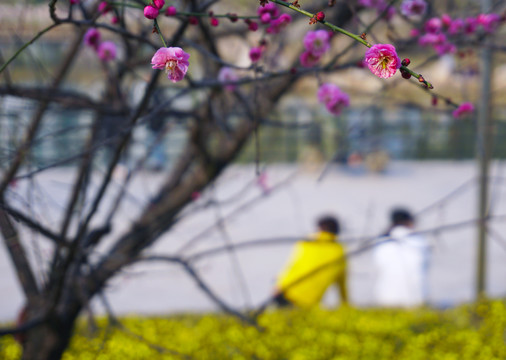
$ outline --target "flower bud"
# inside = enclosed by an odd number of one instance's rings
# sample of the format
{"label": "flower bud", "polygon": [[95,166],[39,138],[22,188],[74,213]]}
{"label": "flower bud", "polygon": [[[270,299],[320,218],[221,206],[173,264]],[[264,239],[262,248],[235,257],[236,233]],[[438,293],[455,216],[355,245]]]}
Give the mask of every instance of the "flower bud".
{"label": "flower bud", "polygon": [[325,19],[325,14],[321,11],[317,13],[316,16],[316,20],[321,22],[322,21]]}
{"label": "flower bud", "polygon": [[159,12],[159,10],[153,6],[151,5],[149,5],[144,8],[144,16],[148,19],[154,19],[158,16]]}
{"label": "flower bud", "polygon": [[409,66],[410,62],[410,59],[408,58],[406,58],[402,60],[401,65],[404,66]]}

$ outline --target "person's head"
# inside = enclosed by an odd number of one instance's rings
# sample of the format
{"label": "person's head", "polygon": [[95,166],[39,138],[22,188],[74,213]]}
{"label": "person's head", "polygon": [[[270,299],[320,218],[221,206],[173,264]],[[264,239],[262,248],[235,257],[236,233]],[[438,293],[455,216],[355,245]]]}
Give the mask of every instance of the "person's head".
{"label": "person's head", "polygon": [[414,218],[411,213],[407,210],[403,208],[395,208],[391,213],[391,220],[392,226],[405,226],[410,227],[414,226]]}
{"label": "person's head", "polygon": [[334,234],[338,235],[340,231],[340,226],[338,220],[333,216],[323,216],[318,219],[317,224],[320,231],[328,232]]}

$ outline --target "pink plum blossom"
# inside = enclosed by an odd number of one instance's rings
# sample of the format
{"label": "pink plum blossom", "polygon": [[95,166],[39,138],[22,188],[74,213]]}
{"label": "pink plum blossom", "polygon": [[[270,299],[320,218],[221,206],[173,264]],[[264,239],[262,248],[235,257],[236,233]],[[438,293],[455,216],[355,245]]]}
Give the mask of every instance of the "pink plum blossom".
{"label": "pink plum blossom", "polygon": [[259,61],[261,57],[263,52],[262,48],[258,47],[254,47],[250,49],[249,56],[252,62],[254,62],[254,63]]}
{"label": "pink plum blossom", "polygon": [[321,55],[315,54],[308,50],[303,52],[300,56],[300,61],[302,66],[305,67],[310,67],[314,66],[318,63],[321,58]]}
{"label": "pink plum blossom", "polygon": [[438,54],[438,55],[442,56],[440,55],[455,53],[457,50],[456,46],[454,44],[447,42],[446,42],[442,44],[438,44],[434,45],[434,48]]}
{"label": "pink plum blossom", "polygon": [[259,16],[262,23],[267,24],[271,22],[271,21],[279,16],[279,11],[277,7],[274,3],[268,3],[264,6],[260,6],[257,11],[258,16]]}
{"label": "pink plum blossom", "polygon": [[404,0],[400,6],[401,13],[407,17],[420,16],[424,15],[425,12],[427,8],[427,5],[425,0]]}
{"label": "pink plum blossom", "polygon": [[266,29],[267,33],[273,34],[277,34],[291,22],[292,20],[291,16],[288,14],[282,14],[279,18],[275,19],[270,22],[270,26]]}
{"label": "pink plum blossom", "polygon": [[452,35],[456,35],[462,32],[465,26],[465,23],[463,19],[457,18],[459,19],[454,19],[451,23],[448,28],[448,34]]}
{"label": "pink plum blossom", "polygon": [[377,76],[381,78],[388,78],[394,75],[397,70],[401,67],[401,62],[397,54],[394,46],[389,44],[378,44],[374,45],[366,51],[364,60],[371,72]]}
{"label": "pink plum blossom", "polygon": [[420,35],[420,31],[418,29],[414,28],[410,30],[410,37],[418,37]]}
{"label": "pink plum blossom", "polygon": [[115,59],[117,54],[117,51],[115,43],[111,41],[104,41],[98,46],[97,53],[99,57],[102,61],[111,61]]}
{"label": "pink plum blossom", "polygon": [[305,49],[315,55],[321,56],[323,54],[331,47],[329,42],[330,38],[329,32],[325,30],[317,30],[315,31],[311,31],[307,32],[304,38],[303,42]]}
{"label": "pink plum blossom", "polygon": [[[239,78],[236,72],[231,68],[226,66],[221,68],[218,74],[218,80],[225,83],[228,82],[233,82],[238,80]],[[232,91],[236,89],[236,85],[232,84],[229,84],[224,86],[226,90]]]}
{"label": "pink plum blossom", "polygon": [[391,6],[385,2],[381,2],[377,7],[377,12],[378,16],[382,15],[386,20],[391,20],[394,15],[396,14],[396,10],[395,7]]}
{"label": "pink plum blossom", "polygon": [[427,33],[435,34],[440,32],[442,28],[443,24],[442,20],[439,18],[435,17],[426,21],[425,25],[424,23],[424,28]]}
{"label": "pink plum blossom", "polygon": [[175,7],[174,6],[170,6],[166,9],[165,14],[167,16],[175,16],[177,13],[177,11]]}
{"label": "pink plum blossom", "polygon": [[452,114],[454,118],[458,118],[465,115],[465,114],[469,114],[475,111],[473,110],[475,109],[473,104],[469,102],[463,102],[458,108],[452,112]]}
{"label": "pink plum blossom", "polygon": [[324,104],[329,112],[335,115],[339,115],[344,107],[350,106],[349,96],[338,87],[337,85],[329,83],[325,83],[318,89],[317,96],[320,102]]}
{"label": "pink plum blossom", "polygon": [[483,28],[485,32],[491,33],[495,31],[499,24],[501,20],[501,18],[498,14],[492,13],[490,14],[482,14],[478,15],[477,20],[478,24],[480,24]]}
{"label": "pink plum blossom", "polygon": [[160,10],[161,9],[162,9],[165,4],[165,0],[153,0],[153,6]]}
{"label": "pink plum blossom", "polygon": [[159,14],[159,9],[151,5],[149,5],[144,8],[144,16],[148,19],[155,19]]}
{"label": "pink plum blossom", "polygon": [[165,69],[168,79],[174,82],[181,81],[184,77],[188,69],[189,64],[188,60],[190,55],[178,47],[163,47],[156,51],[151,61],[152,67],[154,69],[158,69],[162,70]]}
{"label": "pink plum blossom", "polygon": [[86,45],[91,47],[97,50],[99,45],[101,36],[99,32],[96,28],[91,28],[89,29],[88,29],[84,36],[84,42]]}
{"label": "pink plum blossom", "polygon": [[475,32],[478,26],[478,22],[476,18],[470,17],[468,18],[466,18],[465,21],[464,30],[466,34],[471,34]]}
{"label": "pink plum blossom", "polygon": [[81,1],[77,0],[70,0],[70,2],[69,0],[70,4],[77,4]]}
{"label": "pink plum blossom", "polygon": [[419,45],[423,46],[430,45],[439,45],[445,43],[447,40],[445,35],[443,34],[437,34],[429,33],[420,37],[418,40]]}
{"label": "pink plum blossom", "polygon": [[442,23],[445,28],[449,28],[452,22],[452,21],[451,17],[447,14],[443,14],[441,17],[441,19]]}
{"label": "pink plum blossom", "polygon": [[105,14],[111,10],[111,6],[105,1],[101,1],[98,7],[98,12],[102,14]]}

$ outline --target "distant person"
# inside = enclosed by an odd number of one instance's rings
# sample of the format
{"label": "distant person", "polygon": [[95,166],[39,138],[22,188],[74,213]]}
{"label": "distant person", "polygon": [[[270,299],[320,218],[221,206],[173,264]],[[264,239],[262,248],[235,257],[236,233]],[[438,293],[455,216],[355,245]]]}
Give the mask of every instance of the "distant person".
{"label": "distant person", "polygon": [[318,231],[311,241],[303,240],[296,243],[292,252],[290,259],[278,278],[276,286],[276,292],[274,300],[279,306],[292,305],[303,307],[310,307],[318,304],[330,285],[337,284],[342,304],[348,304],[346,277],[346,261],[344,247],[337,240],[340,229],[337,219],[329,215],[318,219]]}
{"label": "distant person", "polygon": [[375,287],[376,303],[381,306],[394,307],[411,307],[423,305],[427,300],[427,287],[428,253],[429,249],[427,239],[420,235],[414,233],[414,218],[408,210],[398,208],[391,212],[391,227],[385,235],[385,241],[377,245],[374,249],[374,257],[377,268],[377,277]]}

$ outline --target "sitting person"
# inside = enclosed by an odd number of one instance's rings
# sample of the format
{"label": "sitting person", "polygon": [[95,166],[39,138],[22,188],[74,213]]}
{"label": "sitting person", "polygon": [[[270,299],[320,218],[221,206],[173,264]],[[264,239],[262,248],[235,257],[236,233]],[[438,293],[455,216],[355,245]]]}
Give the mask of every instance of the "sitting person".
{"label": "sitting person", "polygon": [[414,232],[414,218],[409,211],[402,209],[394,209],[391,214],[391,228],[385,235],[385,241],[377,245],[373,252],[377,270],[377,276],[375,289],[376,303],[381,306],[394,307],[410,307],[423,305],[427,300],[427,289],[429,244],[426,238]]}
{"label": "sitting person", "polygon": [[338,285],[342,305],[348,303],[346,279],[346,256],[343,246],[336,241],[340,230],[338,220],[331,216],[326,216],[318,220],[318,232],[311,241],[303,240],[296,243],[292,252],[290,259],[278,278],[274,300],[279,306],[293,305],[303,307],[310,307],[318,304],[329,286],[333,284]]}

